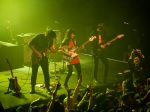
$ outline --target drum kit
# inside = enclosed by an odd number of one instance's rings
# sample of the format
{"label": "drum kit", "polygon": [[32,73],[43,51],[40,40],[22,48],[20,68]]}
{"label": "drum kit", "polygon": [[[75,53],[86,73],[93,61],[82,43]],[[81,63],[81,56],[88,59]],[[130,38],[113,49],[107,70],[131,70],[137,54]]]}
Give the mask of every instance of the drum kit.
{"label": "drum kit", "polygon": [[55,66],[51,68],[55,68],[50,72],[54,74],[61,73],[65,73],[66,69],[66,61],[63,60],[63,54],[59,52],[52,54],[49,55],[50,64],[51,63],[55,64],[53,65]]}
{"label": "drum kit", "polygon": [[24,54],[24,65],[29,66],[31,62],[31,55],[32,51],[31,50],[28,46],[28,44],[35,35],[34,33],[23,33],[16,35],[16,42],[19,46],[23,46]]}
{"label": "drum kit", "polygon": [[16,36],[16,40],[19,46],[20,45],[27,45],[29,42],[35,35],[34,33],[22,33]]}

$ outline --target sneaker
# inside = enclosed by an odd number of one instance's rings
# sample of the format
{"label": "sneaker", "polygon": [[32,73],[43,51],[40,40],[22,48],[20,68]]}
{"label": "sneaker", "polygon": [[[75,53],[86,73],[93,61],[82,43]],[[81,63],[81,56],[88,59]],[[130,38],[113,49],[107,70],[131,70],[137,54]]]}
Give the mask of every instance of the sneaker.
{"label": "sneaker", "polygon": [[35,86],[31,86],[30,94],[34,94],[35,92]]}
{"label": "sneaker", "polygon": [[35,92],[36,91],[31,89],[30,94],[34,94]]}
{"label": "sneaker", "polygon": [[19,91],[15,91],[17,92],[13,93],[13,96],[21,96],[23,94]]}

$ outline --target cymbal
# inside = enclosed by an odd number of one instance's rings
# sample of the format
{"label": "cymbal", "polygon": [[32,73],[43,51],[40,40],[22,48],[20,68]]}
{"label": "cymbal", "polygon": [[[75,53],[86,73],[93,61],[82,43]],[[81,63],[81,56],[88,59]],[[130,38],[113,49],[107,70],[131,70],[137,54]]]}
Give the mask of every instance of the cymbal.
{"label": "cymbal", "polygon": [[23,37],[34,36],[36,34],[32,33],[25,33],[27,34],[22,33],[16,36]]}

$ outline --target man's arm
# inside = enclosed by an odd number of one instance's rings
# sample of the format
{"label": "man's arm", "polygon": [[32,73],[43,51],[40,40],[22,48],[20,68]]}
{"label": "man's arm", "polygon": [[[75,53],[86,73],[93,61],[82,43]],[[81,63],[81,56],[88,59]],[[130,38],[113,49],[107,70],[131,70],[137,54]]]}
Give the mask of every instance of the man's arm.
{"label": "man's arm", "polygon": [[29,46],[34,54],[39,58],[42,58],[42,54],[34,47],[34,45],[29,44]]}
{"label": "man's arm", "polygon": [[56,53],[57,49],[56,51],[55,45],[52,45],[49,49],[52,53]]}

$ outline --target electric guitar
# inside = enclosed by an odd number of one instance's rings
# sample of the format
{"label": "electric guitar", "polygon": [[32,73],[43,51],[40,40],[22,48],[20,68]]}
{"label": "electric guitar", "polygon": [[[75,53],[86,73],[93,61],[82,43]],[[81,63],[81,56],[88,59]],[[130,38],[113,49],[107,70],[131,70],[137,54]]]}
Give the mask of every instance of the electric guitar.
{"label": "electric guitar", "polygon": [[9,66],[11,73],[12,78],[9,78],[9,84],[8,91],[9,89],[9,88],[14,91],[14,92],[18,94],[19,93],[20,93],[21,88],[18,83],[16,75],[15,77],[14,77],[11,66],[7,58],[6,60]]}
{"label": "electric guitar", "polygon": [[[64,54],[63,59],[67,61],[70,61],[77,56],[79,55],[76,53],[76,52],[84,48],[84,46],[88,44],[90,42],[92,42],[95,38],[96,40],[96,36],[93,36],[91,37],[85,42],[80,46],[79,47],[75,47],[68,51],[61,50],[62,53]],[[66,48],[65,47],[65,49],[66,49]]]}
{"label": "electric guitar", "polygon": [[46,58],[47,56],[48,58],[48,51],[42,51],[44,52],[36,50],[40,53],[39,54],[33,50],[32,51],[34,58],[34,63],[40,64],[38,63],[42,62],[40,61]]}

